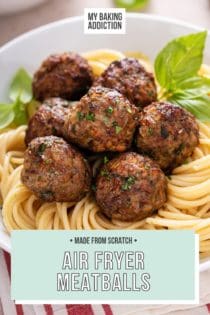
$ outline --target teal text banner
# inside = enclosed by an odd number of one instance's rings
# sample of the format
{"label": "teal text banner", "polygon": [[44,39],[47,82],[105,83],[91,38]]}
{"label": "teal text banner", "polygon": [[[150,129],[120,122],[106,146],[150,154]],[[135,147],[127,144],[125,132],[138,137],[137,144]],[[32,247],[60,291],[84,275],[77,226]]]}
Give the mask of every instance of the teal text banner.
{"label": "teal text banner", "polygon": [[197,238],[192,231],[144,231],[136,230],[98,231],[72,231],[12,231],[12,299],[23,302],[32,301],[61,303],[67,301],[75,303],[154,303],[194,303],[198,298],[198,253]]}

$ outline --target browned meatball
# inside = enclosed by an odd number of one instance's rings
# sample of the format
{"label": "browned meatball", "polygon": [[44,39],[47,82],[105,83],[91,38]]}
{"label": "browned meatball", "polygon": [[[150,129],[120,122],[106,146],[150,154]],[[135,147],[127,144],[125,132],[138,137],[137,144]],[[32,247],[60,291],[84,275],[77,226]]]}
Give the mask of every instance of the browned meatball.
{"label": "browned meatball", "polygon": [[133,152],[120,154],[120,156],[112,160],[103,167],[97,179],[96,192],[96,200],[101,209],[109,218],[127,221],[142,219],[150,215],[164,204],[166,200],[166,189],[167,183],[164,174],[156,163],[149,158]]}
{"label": "browned meatball", "polygon": [[112,62],[99,78],[95,81],[94,85],[100,85],[111,88],[114,88],[125,96],[134,104],[141,109],[157,99],[157,91],[155,83],[153,74],[146,71],[144,67],[140,64],[138,60],[133,58],[126,58],[119,61]]}
{"label": "browned meatball", "polygon": [[78,201],[83,198],[86,193],[90,190],[90,183],[91,179],[89,166],[80,153],[61,138],[53,136],[49,136],[47,137],[43,137],[37,138],[31,141],[28,148],[25,153],[24,160],[24,164],[21,176],[22,181],[36,196],[42,200],[51,202],[52,201],[63,202]]}
{"label": "browned meatball", "polygon": [[72,52],[66,53],[61,54],[55,54],[50,56],[42,63],[40,67],[34,75],[32,87],[33,87],[33,93],[35,98],[41,101],[47,98],[52,97],[61,97],[65,99],[72,100],[78,99],[85,94],[91,85],[92,84],[93,76],[92,70],[87,61],[81,56]]}
{"label": "browned meatball", "polygon": [[66,136],[70,141],[90,150],[95,152],[112,151],[125,151],[130,147],[136,125],[136,110],[125,97],[118,92],[114,90],[102,87],[92,87],[89,91],[77,104],[75,107],[70,110],[65,123],[65,128]]}
{"label": "browned meatball", "polygon": [[198,125],[193,115],[180,107],[167,102],[156,102],[145,108],[140,114],[139,122],[140,126],[137,135],[136,142],[138,150],[148,155],[158,163],[162,169],[169,170],[183,163],[193,152],[199,141],[199,132]]}
{"label": "browned meatball", "polygon": [[38,137],[54,135],[57,136],[64,136],[64,130],[63,132],[65,117],[68,113],[69,109],[69,102],[60,98],[52,98],[44,101],[44,102],[30,119],[26,133],[25,142],[27,146],[34,138]]}

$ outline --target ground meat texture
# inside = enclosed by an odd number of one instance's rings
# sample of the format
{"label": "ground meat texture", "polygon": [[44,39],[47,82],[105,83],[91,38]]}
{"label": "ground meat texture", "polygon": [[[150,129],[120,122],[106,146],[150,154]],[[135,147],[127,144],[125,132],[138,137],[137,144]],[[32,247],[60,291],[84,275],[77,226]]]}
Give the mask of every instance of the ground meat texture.
{"label": "ground meat texture", "polygon": [[140,64],[138,60],[133,58],[126,58],[119,61],[112,62],[99,78],[98,78],[94,84],[116,89],[118,91],[128,98],[131,102],[137,106],[137,107],[142,108],[148,105],[157,99],[157,91],[153,74],[146,71],[144,67]]}
{"label": "ground meat texture", "polygon": [[130,104],[130,103],[125,97],[115,90],[102,87],[92,87],[89,91],[77,104],[74,108],[71,109],[65,123],[65,129],[66,137],[72,142],[84,148],[86,148],[94,152],[113,151],[125,151],[130,147],[135,129],[136,125],[136,108]]}
{"label": "ground meat texture", "polygon": [[76,100],[81,98],[87,91],[91,85],[93,80],[93,75],[92,70],[87,61],[81,56],[72,52],[67,53],[51,55],[45,60],[37,71],[34,75],[32,87],[33,87],[33,93],[35,98],[41,101],[47,98],[52,97],[61,97],[65,99],[72,100]]}
{"label": "ground meat texture", "polygon": [[74,201],[75,202],[81,200],[90,189],[90,184],[91,178],[90,173],[90,169],[86,161],[78,151],[62,139],[54,136],[50,136],[46,137],[40,137],[31,141],[25,153],[23,169],[21,175],[22,182],[39,198],[44,201],[68,202]]}
{"label": "ground meat texture", "polygon": [[165,176],[157,164],[149,158],[130,151],[129,153],[124,153],[107,163],[101,170],[98,176],[96,186],[96,199],[101,211],[111,219],[117,219],[125,221],[139,220],[149,216],[156,210],[163,206],[166,200],[166,192],[167,184]]}
{"label": "ground meat texture", "polygon": [[70,104],[69,102],[60,98],[52,98],[44,101],[44,102],[30,119],[26,133],[25,142],[27,146],[34,138],[38,137],[54,135],[57,136],[63,136],[64,134],[63,130],[64,126],[65,117],[68,113]]}
{"label": "ground meat texture", "polygon": [[136,144],[139,151],[148,155],[158,163],[163,170],[171,170],[184,162],[187,158],[191,156],[199,141],[199,132],[198,125],[193,115],[184,109],[176,105],[171,104],[167,102],[155,102],[144,109],[140,114],[139,122],[140,126],[136,138]]}

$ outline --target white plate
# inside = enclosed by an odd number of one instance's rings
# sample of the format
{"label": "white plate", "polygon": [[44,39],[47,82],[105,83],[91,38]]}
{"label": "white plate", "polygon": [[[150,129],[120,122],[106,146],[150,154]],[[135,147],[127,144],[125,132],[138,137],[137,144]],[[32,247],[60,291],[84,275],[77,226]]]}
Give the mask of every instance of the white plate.
{"label": "white plate", "polygon": [[43,2],[47,0],[10,0],[0,0],[0,15],[4,15],[16,13],[29,9],[41,4]]}
{"label": "white plate", "polygon": [[[82,52],[94,49],[105,48],[110,48],[125,51],[142,51],[152,59],[154,59],[158,51],[172,38],[201,30],[200,28],[178,21],[157,16],[140,14],[127,14],[127,31],[126,35],[84,35],[83,30],[83,18],[79,17],[71,18],[59,21],[34,30],[19,37],[0,48],[0,101],[7,101],[7,91],[9,83],[16,70],[20,67],[26,68],[29,72],[33,73],[40,64],[41,61],[51,53],[68,51],[72,50],[78,52]],[[11,246],[10,238],[4,229],[1,218],[0,219],[0,246],[6,250],[11,251]],[[210,64],[210,36],[208,36],[205,54],[205,62]],[[200,271],[210,268],[210,259],[200,263]]]}

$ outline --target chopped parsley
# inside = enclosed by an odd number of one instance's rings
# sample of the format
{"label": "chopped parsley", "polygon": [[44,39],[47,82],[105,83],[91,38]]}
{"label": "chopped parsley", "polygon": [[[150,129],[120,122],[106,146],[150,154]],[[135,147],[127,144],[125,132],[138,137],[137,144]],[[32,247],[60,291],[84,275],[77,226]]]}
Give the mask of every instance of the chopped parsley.
{"label": "chopped parsley", "polygon": [[112,114],[114,110],[112,106],[109,106],[106,110],[106,111],[108,114]]}
{"label": "chopped parsley", "polygon": [[113,127],[115,127],[115,131],[117,135],[122,129],[123,128],[119,126],[115,120],[112,124]]}
{"label": "chopped parsley", "polygon": [[119,126],[115,126],[115,130],[116,134],[120,133],[120,132],[122,129],[123,128]]}
{"label": "chopped parsley", "polygon": [[91,112],[90,111],[87,115],[86,113],[86,120],[90,121],[94,121],[95,119],[95,114]]}
{"label": "chopped parsley", "polygon": [[42,155],[47,147],[47,144],[43,143],[41,143],[38,148],[37,153],[39,156],[43,156]]}
{"label": "chopped parsley", "polygon": [[103,160],[104,164],[108,163],[109,161],[108,157],[106,156],[105,155]]}
{"label": "chopped parsley", "polygon": [[108,127],[109,123],[109,118],[107,117],[103,117],[103,120],[106,126],[107,125]]}
{"label": "chopped parsley", "polygon": [[121,186],[121,189],[125,191],[128,190],[130,190],[132,185],[135,183],[135,177],[133,176],[128,176],[130,177],[126,177],[124,182]]}
{"label": "chopped parsley", "polygon": [[177,155],[181,153],[185,147],[185,144],[183,143],[181,143],[177,149],[176,148],[175,152]]}
{"label": "chopped parsley", "polygon": [[44,164],[48,164],[52,163],[52,159],[48,159],[44,161],[46,163]]}
{"label": "chopped parsley", "polygon": [[100,173],[101,176],[108,178],[110,178],[110,172],[106,169],[102,169]]}
{"label": "chopped parsley", "polygon": [[120,100],[119,98],[116,98],[115,101],[116,104],[119,104]]}
{"label": "chopped parsley", "polygon": [[150,165],[149,164],[145,164],[144,168],[147,170],[149,170],[150,169]]}
{"label": "chopped parsley", "polygon": [[85,118],[85,114],[81,112],[78,112],[77,115],[78,120],[81,121]]}
{"label": "chopped parsley", "polygon": [[149,127],[148,130],[148,135],[151,136],[152,136],[154,132],[153,128]]}

